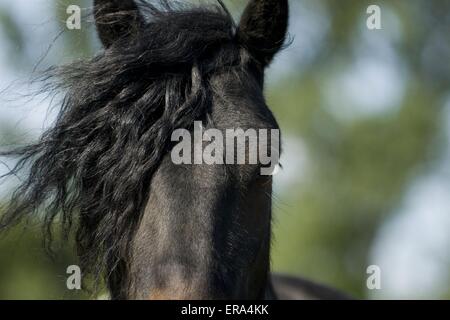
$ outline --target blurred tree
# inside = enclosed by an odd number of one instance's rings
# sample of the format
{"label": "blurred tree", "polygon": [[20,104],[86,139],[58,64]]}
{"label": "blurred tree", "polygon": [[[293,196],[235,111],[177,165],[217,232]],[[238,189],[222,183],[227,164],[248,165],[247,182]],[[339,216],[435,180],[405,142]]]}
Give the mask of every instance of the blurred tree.
{"label": "blurred tree", "polygon": [[[406,93],[398,112],[350,121],[342,121],[329,112],[323,97],[324,79],[329,78],[338,63],[349,67],[356,61],[354,41],[364,24],[365,11],[370,1],[316,1],[318,5],[327,7],[331,21],[327,42],[303,75],[290,75],[291,79],[280,83],[270,89],[269,98],[281,123],[281,127],[288,128],[288,134],[301,136],[306,143],[311,158],[308,177],[288,195],[280,196],[281,202],[290,204],[277,206],[275,229],[274,266],[276,270],[305,275],[315,279],[335,285],[359,298],[367,297],[366,278],[366,269],[370,262],[370,250],[379,227],[394,210],[401,200],[404,192],[414,177],[430,167],[437,156],[436,141],[441,131],[439,124],[444,99],[448,91],[450,72],[442,72],[442,61],[450,61],[450,50],[442,49],[450,43],[443,30],[450,30],[448,3],[440,1],[399,1],[395,2],[379,1],[385,14],[388,8],[402,23],[403,36],[395,48],[400,60],[407,66]],[[435,34],[441,46],[424,49],[431,33]],[[425,60],[419,58],[426,53],[435,55],[425,50],[436,50],[441,58]]]}
{"label": "blurred tree", "polygon": [[23,224],[0,238],[0,287],[0,300],[7,299],[53,299],[57,300],[64,299],[87,299],[89,295],[85,292],[77,290],[68,290],[66,284],[67,279],[69,275],[66,272],[68,266],[77,264],[77,260],[74,255],[72,249],[68,244],[58,248],[54,253],[54,258],[44,251],[42,244],[42,230],[39,225],[35,221],[34,226],[31,225],[25,228]]}
{"label": "blurred tree", "polygon": [[88,0],[79,0],[75,2],[82,8],[82,22],[81,29],[68,30],[66,26],[66,22],[69,16],[66,9],[71,5],[75,4],[74,0],[59,0],[55,2],[55,15],[59,22],[60,27],[63,31],[64,55],[68,60],[75,58],[87,58],[93,55],[93,41],[95,33],[93,31],[93,22],[90,15],[92,10],[92,1]]}
{"label": "blurred tree", "polygon": [[18,63],[22,59],[24,55],[23,51],[25,46],[24,41],[24,37],[22,33],[22,30],[17,22],[6,8],[0,6],[0,31],[5,37],[7,42],[5,45],[10,49],[8,50],[9,54],[8,55],[13,63]]}
{"label": "blurred tree", "polygon": [[[428,0],[376,1],[382,7],[383,23],[391,19],[397,29],[377,31],[371,40],[388,42],[388,48],[368,43],[365,31],[366,8],[373,1],[361,0],[292,0],[291,33],[295,41],[302,45],[312,43],[315,47],[300,47],[299,55],[311,54],[307,60],[296,57],[287,61],[286,73],[268,87],[268,99],[286,135],[301,138],[306,144],[310,160],[307,168],[308,174],[292,188],[282,190],[275,200],[275,239],[273,251],[274,270],[303,275],[338,287],[360,298],[367,297],[365,270],[370,263],[370,252],[377,232],[388,216],[394,214],[407,188],[416,176],[425,172],[433,165],[442,147],[437,139],[443,130],[439,120],[442,115],[442,106],[450,87],[450,37],[450,1]],[[73,298],[86,297],[77,292],[68,292],[65,286],[65,268],[76,261],[69,245],[58,251],[56,263],[45,256],[40,245],[40,229],[31,227],[24,232],[19,228],[0,240],[0,298]],[[383,50],[392,51],[396,65],[402,72],[402,80],[405,89],[404,98],[393,107],[385,112],[347,119],[337,116],[349,101],[336,100],[333,111],[329,109],[326,92],[330,79],[342,73],[348,74],[359,58],[374,54],[382,61],[387,58]],[[62,32],[63,60],[91,56],[96,45],[92,24],[84,18],[82,29]],[[0,27],[15,58],[24,55],[24,33],[33,32],[18,24],[9,10],[0,5]],[[83,16],[87,16],[91,7],[91,0],[54,0],[54,15],[63,31],[67,17],[66,9],[69,4],[79,4],[83,9]],[[322,26],[311,24],[318,21],[326,25],[324,40],[303,42],[303,37],[312,37],[309,28]],[[2,124],[0,130],[3,144],[18,138],[7,126]],[[247,1],[241,0],[226,1],[236,13],[241,11]],[[307,19],[302,10],[307,10],[313,18]],[[53,39],[53,35],[49,35],[49,44]]]}

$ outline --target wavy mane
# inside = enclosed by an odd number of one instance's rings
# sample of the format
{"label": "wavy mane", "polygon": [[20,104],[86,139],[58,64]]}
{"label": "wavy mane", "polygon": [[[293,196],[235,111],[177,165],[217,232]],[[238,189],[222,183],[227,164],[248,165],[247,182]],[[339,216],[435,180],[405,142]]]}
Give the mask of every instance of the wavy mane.
{"label": "wavy mane", "polygon": [[12,150],[0,152],[0,156],[17,157],[18,163],[7,175],[14,175],[23,170],[27,171],[27,177],[15,192],[1,220],[1,228],[6,228],[25,218],[38,216],[38,212],[43,212],[47,243],[51,243],[52,224],[58,216],[66,236],[75,225],[77,243],[83,271],[110,276],[116,269],[119,261],[128,255],[130,244],[146,203],[150,181],[162,158],[169,151],[171,132],[177,128],[190,128],[194,120],[200,119],[207,114],[212,101],[212,94],[207,80],[212,71],[241,65],[240,49],[235,40],[235,24],[222,3],[201,7],[173,6],[161,0],[157,6],[143,1],[139,6],[146,20],[144,31],[132,38],[123,38],[90,60],[75,62],[67,66],[50,68],[43,76],[47,89],[54,93],[65,92],[65,97],[55,124],[35,143]]}

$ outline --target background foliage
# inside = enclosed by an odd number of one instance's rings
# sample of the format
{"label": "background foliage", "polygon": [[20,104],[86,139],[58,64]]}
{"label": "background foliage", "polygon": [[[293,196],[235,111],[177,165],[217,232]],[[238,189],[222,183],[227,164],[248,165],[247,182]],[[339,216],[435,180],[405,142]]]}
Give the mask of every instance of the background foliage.
{"label": "background foliage", "polygon": [[[450,2],[445,0],[364,1],[360,0],[292,0],[291,31],[292,42],[268,73],[267,99],[282,127],[285,139],[283,163],[284,171],[276,177],[273,267],[277,271],[301,275],[341,288],[359,298],[450,298],[449,202],[435,200],[433,192],[414,192],[427,177],[432,177],[430,185],[439,186],[450,199],[449,150],[450,102]],[[16,79],[26,79],[35,69],[91,55],[100,48],[89,19],[84,19],[82,31],[65,31],[54,41],[65,22],[67,5],[76,3],[89,11],[91,1],[51,0],[37,1],[32,5],[27,1],[19,1],[14,5],[5,0],[0,0],[0,91]],[[0,238],[0,298],[53,299],[87,298],[85,294],[65,289],[65,267],[77,263],[69,244],[61,243],[55,259],[51,260],[41,249],[40,229],[37,225],[20,228]],[[35,138],[40,130],[33,130],[46,111],[48,100],[41,101],[42,108],[33,109],[35,121],[21,121],[28,110],[14,99],[5,98],[3,90],[0,99],[0,142],[4,145]],[[373,263],[381,266],[384,275],[382,291],[372,292],[366,288],[366,268]],[[369,31],[366,26],[366,9],[371,4],[378,4],[382,10],[382,30]],[[247,1],[224,1],[238,14]],[[399,281],[403,268],[408,268],[414,279]],[[424,252],[423,242],[432,243],[431,251]],[[406,252],[413,252],[403,260],[396,259]],[[424,291],[414,286],[414,281],[424,285]],[[409,238],[400,236],[412,231],[413,236]],[[421,224],[421,217],[431,224]]]}

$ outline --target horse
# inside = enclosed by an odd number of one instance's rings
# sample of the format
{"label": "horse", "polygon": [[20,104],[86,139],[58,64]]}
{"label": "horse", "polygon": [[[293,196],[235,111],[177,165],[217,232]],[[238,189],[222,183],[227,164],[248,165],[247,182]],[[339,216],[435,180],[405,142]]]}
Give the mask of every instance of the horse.
{"label": "horse", "polygon": [[259,299],[345,299],[344,294],[306,280],[271,274],[270,261],[272,211],[272,175],[261,175],[262,162],[252,163],[175,164],[170,154],[176,143],[170,138],[178,128],[192,133],[196,120],[205,127],[224,132],[230,128],[279,130],[279,126],[264,97],[265,70],[286,44],[289,12],[288,0],[250,0],[237,24],[222,1],[199,5],[174,4],[164,0],[155,3],[133,0],[95,0],[93,10],[97,34],[104,48],[94,57],[45,71],[46,90],[64,92],[59,114],[53,126],[44,133],[37,142],[0,153],[18,159],[9,176],[26,170],[26,178],[13,194],[1,221],[2,229],[26,219],[42,215],[46,238],[50,244],[54,222],[58,220],[65,235],[74,229],[77,253],[83,273],[91,273],[106,284],[112,299],[172,300]]}

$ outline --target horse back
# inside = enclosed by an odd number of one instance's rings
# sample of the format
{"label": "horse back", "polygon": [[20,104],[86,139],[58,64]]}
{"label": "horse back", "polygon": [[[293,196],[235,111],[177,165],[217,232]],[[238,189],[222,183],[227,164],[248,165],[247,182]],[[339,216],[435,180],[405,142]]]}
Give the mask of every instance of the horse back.
{"label": "horse back", "polygon": [[270,285],[268,296],[280,300],[349,300],[351,298],[345,294],[335,289],[301,278],[275,274],[271,276],[271,287]]}

